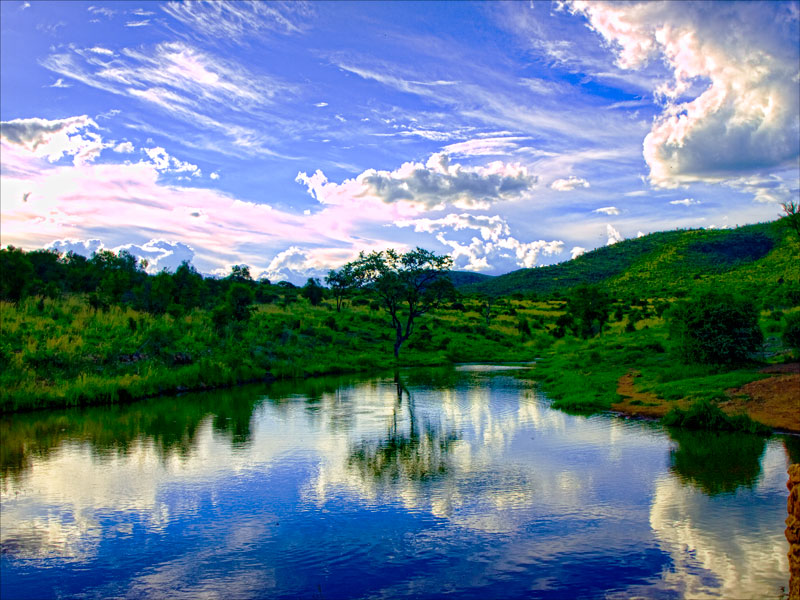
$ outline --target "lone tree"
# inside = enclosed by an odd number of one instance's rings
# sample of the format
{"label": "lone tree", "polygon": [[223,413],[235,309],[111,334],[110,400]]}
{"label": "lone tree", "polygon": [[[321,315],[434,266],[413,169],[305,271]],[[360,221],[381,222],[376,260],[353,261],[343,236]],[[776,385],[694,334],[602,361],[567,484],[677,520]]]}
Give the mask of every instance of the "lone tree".
{"label": "lone tree", "polygon": [[785,223],[789,227],[800,237],[800,202],[792,201],[781,203],[783,211],[783,215],[786,220]]}
{"label": "lone tree", "polygon": [[763,341],[763,334],[758,323],[759,314],[753,302],[730,294],[711,291],[694,298],[677,303],[666,313],[670,326],[670,336],[675,342],[675,349],[684,363],[698,362],[708,364],[733,364],[745,361],[749,355],[759,349]]}
{"label": "lone tree", "polygon": [[447,274],[452,264],[452,259],[447,256],[437,256],[432,252],[419,248],[401,255],[392,249],[381,252],[376,251],[366,255],[362,252],[357,260],[347,264],[342,269],[352,271],[355,286],[369,289],[377,295],[380,303],[391,317],[391,326],[395,332],[394,355],[398,359],[401,346],[413,333],[416,319],[435,308],[453,296],[453,286]]}
{"label": "lone tree", "polygon": [[567,299],[565,319],[561,319],[560,325],[569,327],[575,335],[586,339],[598,335],[609,320],[612,302],[608,295],[601,289],[593,286],[581,285],[572,290]]}
{"label": "lone tree", "polygon": [[335,299],[337,312],[341,312],[341,307],[344,299],[356,285],[356,282],[353,270],[353,263],[348,263],[337,271],[331,269],[325,279],[326,283],[328,284]]}

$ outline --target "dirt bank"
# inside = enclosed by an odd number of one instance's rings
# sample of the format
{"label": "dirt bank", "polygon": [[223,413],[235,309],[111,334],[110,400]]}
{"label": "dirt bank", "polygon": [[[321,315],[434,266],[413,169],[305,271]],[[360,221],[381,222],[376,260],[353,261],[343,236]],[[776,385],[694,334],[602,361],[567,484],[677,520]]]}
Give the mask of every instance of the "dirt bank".
{"label": "dirt bank", "polygon": [[[729,400],[719,404],[720,408],[728,414],[745,412],[752,419],[773,428],[787,431],[800,432],[800,362],[768,367],[760,371],[767,373],[776,373],[775,376],[752,382],[741,387],[725,390]],[[619,402],[612,405],[612,409],[630,415],[652,418],[661,418],[674,407],[685,409],[691,404],[688,400],[667,401],[651,393],[640,392],[636,388],[636,372],[630,372],[618,379],[617,392],[623,399]]]}

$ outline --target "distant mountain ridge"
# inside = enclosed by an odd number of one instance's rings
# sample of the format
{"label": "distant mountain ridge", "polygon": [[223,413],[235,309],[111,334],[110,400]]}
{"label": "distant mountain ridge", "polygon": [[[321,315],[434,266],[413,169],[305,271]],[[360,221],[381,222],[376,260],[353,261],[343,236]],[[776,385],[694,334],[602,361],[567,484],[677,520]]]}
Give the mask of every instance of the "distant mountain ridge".
{"label": "distant mountain ridge", "polygon": [[800,243],[797,236],[778,220],[730,229],[718,230],[699,229],[659,232],[596,249],[564,263],[530,269],[522,269],[476,282],[455,284],[461,292],[500,295],[515,293],[549,294],[566,291],[581,284],[600,285],[619,295],[629,292],[636,294],[665,294],[716,283],[737,284],[743,292],[751,287],[755,293],[773,291],[784,284],[800,288]]}

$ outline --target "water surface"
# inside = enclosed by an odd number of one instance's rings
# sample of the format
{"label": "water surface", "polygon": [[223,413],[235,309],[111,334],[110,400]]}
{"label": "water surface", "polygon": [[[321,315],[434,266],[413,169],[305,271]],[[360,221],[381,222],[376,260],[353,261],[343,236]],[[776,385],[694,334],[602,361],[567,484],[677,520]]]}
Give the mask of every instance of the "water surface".
{"label": "water surface", "polygon": [[579,598],[779,597],[789,578],[784,533],[787,452],[783,440],[741,435],[667,431],[656,424],[604,416],[573,416],[554,410],[519,370],[465,366],[455,369],[411,370],[374,378],[328,378],[150,400],[123,406],[13,415],[2,421],[1,597],[311,598],[486,597]]}

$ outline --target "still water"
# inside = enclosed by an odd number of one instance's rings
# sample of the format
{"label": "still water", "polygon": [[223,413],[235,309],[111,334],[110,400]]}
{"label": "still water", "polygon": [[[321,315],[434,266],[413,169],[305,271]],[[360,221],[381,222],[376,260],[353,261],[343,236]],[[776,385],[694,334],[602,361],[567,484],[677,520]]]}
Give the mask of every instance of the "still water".
{"label": "still water", "polygon": [[788,453],[797,445],[789,438],[668,431],[655,424],[604,416],[574,416],[550,409],[547,400],[516,370],[464,365],[455,369],[411,370],[374,378],[329,378],[151,400],[117,407],[16,415],[2,419],[2,503],[0,595],[5,599],[60,597],[95,598],[381,598],[454,596],[468,598],[779,597],[789,578],[784,534]]}

